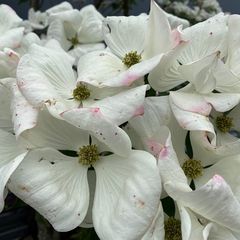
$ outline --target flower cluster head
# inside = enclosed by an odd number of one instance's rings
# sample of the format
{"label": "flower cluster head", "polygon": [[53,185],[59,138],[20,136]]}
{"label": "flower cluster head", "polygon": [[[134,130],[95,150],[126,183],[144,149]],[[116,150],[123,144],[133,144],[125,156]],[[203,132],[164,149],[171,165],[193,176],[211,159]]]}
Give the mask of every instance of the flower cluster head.
{"label": "flower cluster head", "polygon": [[[92,4],[79,10],[64,2],[44,12],[29,10],[29,19],[24,21],[8,5],[0,4],[0,174],[0,209],[3,210],[6,190],[10,191],[41,214],[58,231],[69,231],[79,227],[93,227],[101,240],[180,240],[227,239],[236,240],[240,238],[240,193],[239,189],[240,153],[240,73],[239,69],[240,35],[240,16],[221,13],[190,27],[188,21],[169,15],[151,0],[150,13],[137,16],[119,16],[103,17]],[[40,37],[34,33],[37,28],[43,32]]]}

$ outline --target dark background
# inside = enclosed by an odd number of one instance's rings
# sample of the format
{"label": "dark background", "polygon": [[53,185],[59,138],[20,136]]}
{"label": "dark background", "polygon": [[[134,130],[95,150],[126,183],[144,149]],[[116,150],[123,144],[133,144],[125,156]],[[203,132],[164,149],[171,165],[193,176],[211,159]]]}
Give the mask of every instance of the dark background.
{"label": "dark background", "polygon": [[[0,0],[0,3],[8,4],[9,5],[17,12],[19,16],[25,19],[27,18],[28,7],[29,7],[28,3],[24,3],[18,4],[19,0]],[[240,1],[234,0],[219,0],[219,2],[223,10],[223,11],[228,12],[240,14]],[[138,0],[137,3],[130,12],[130,14],[136,15],[142,12],[148,12],[150,0]],[[43,0],[43,2],[41,10],[44,10],[50,7],[62,2],[64,0]],[[88,0],[84,0],[86,1],[80,0],[68,0],[74,7],[79,8],[85,4],[87,3],[91,3],[94,1]]]}

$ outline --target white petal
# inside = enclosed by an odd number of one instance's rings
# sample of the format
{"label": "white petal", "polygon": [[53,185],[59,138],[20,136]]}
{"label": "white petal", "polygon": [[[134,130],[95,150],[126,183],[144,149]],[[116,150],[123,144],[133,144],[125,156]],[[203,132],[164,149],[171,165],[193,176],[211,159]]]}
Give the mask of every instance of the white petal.
{"label": "white petal", "polygon": [[68,231],[74,229],[82,222],[86,215],[89,202],[89,192],[87,178],[87,167],[84,167],[78,163],[78,159],[65,156],[57,151],[49,149],[43,149],[41,150],[36,150],[29,153],[21,164],[11,177],[8,185],[9,189],[21,199],[35,209],[49,221],[57,231]]}
{"label": "white petal", "polygon": [[46,13],[50,14],[60,12],[70,10],[74,8],[72,6],[69,2],[65,1],[52,7],[46,10]]}
{"label": "white petal", "polygon": [[145,34],[147,23],[147,15],[138,15],[140,16],[118,17],[107,17],[103,22],[103,29],[104,39],[107,45],[111,50],[115,54],[122,59],[128,53],[132,51],[137,51],[138,55],[142,53],[145,39]]}
{"label": "white petal", "polygon": [[64,29],[64,25],[62,21],[60,19],[56,18],[57,19],[52,20],[49,25],[47,32],[47,35],[49,39],[55,39],[59,42],[63,49],[67,51],[71,46],[71,42],[67,40],[67,37]]}
{"label": "white petal", "polygon": [[[78,64],[78,80],[81,81],[87,82],[95,85],[96,86],[104,85],[106,81],[111,80],[127,69],[120,59],[110,52],[108,51],[96,51],[89,53],[80,58]],[[94,66],[94,70],[93,72],[93,68]]]}
{"label": "white petal", "polygon": [[15,49],[19,47],[20,47],[20,43],[23,37],[24,32],[24,28],[20,27],[18,28],[16,28],[8,30],[7,32],[0,36],[0,49],[3,49],[5,47],[12,48],[10,49]]}
{"label": "white petal", "polygon": [[53,50],[35,45],[31,45],[30,54],[27,54],[22,57],[19,63],[17,71],[17,80],[18,86],[25,98],[34,106],[40,107],[45,104],[53,108],[58,108],[56,106],[71,103],[66,101],[62,103],[63,99],[66,100],[72,97],[72,90],[76,87],[76,83],[74,73],[72,69],[72,64],[69,59],[69,56],[64,53],[59,51]]}
{"label": "white petal", "polygon": [[171,36],[171,28],[168,21],[167,16],[166,16],[164,11],[159,7],[155,1],[151,0],[151,4],[148,22],[147,23],[147,27],[145,45],[143,55],[144,53],[144,58],[149,58],[154,56],[157,54],[168,52],[171,48],[172,47]]}
{"label": "white petal", "polygon": [[[73,50],[68,51],[68,54],[76,59],[74,65],[77,65],[79,60],[81,57],[89,52],[101,50],[105,49],[105,45],[102,43],[93,43],[89,44],[80,44],[72,49]],[[94,66],[95,68],[95,63]]]}
{"label": "white petal", "polygon": [[94,199],[94,197],[96,186],[96,174],[94,170],[89,169],[87,174],[89,187],[90,197],[89,205],[87,213],[84,220],[83,221],[80,226],[80,227],[87,228],[93,228],[92,211]]}
{"label": "white petal", "polygon": [[206,183],[206,184],[194,191],[190,192],[185,191],[182,184],[175,183],[169,182],[165,184],[165,188],[169,195],[175,200],[180,202],[202,216],[221,225],[225,226],[235,231],[239,231],[240,227],[239,217],[240,211],[240,204],[236,197],[234,196],[230,187],[220,175],[216,175]]}
{"label": "white petal", "polygon": [[159,130],[161,129],[162,125],[166,125],[169,123],[171,115],[171,111],[168,99],[168,96],[163,96],[159,97],[151,97],[145,98],[144,105],[144,114],[134,118],[129,121],[130,124],[141,137],[141,138],[146,139],[159,136],[160,138],[160,134],[158,134]]}
{"label": "white petal", "polygon": [[[231,232],[231,231],[226,228],[222,227],[217,224],[213,224],[213,225],[210,231],[209,235],[208,240],[222,240],[226,239],[231,240],[236,240],[240,238],[236,238]],[[239,234],[238,235],[239,237]]]}
{"label": "white petal", "polygon": [[180,54],[189,43],[185,42],[181,42],[178,46],[164,55],[159,63],[150,73],[148,77],[149,83],[155,90],[162,92],[169,90],[177,86],[185,81],[179,73],[177,68],[181,65],[180,64],[177,60]]}
{"label": "white petal", "polygon": [[225,112],[230,110],[238,104],[240,100],[240,94],[228,93],[212,93],[214,94],[209,94],[205,96],[204,97],[205,100],[212,105],[215,110],[221,112]]}
{"label": "white petal", "polygon": [[65,121],[56,118],[49,114],[49,112],[45,110],[39,112],[38,120],[35,127],[22,133],[21,136],[35,147],[50,147],[59,150],[67,150],[78,151],[80,147],[84,145],[88,145],[89,139],[89,134],[82,130],[73,126]]}
{"label": "white petal", "polygon": [[201,93],[210,93],[215,89],[216,83],[215,79],[213,75],[215,69],[218,62],[218,53],[215,53],[210,55],[192,63],[187,64],[179,66],[179,73],[183,75],[182,77],[187,81],[188,81],[194,85],[196,92]]}
{"label": "white petal", "polygon": [[102,27],[103,16],[98,12],[94,6],[95,5],[89,5],[84,7],[78,12],[81,16],[81,24],[79,29],[78,32],[79,39],[81,43],[94,43],[99,42],[103,40]]}
{"label": "white petal", "polygon": [[95,102],[91,107],[98,107],[101,111],[102,114],[109,120],[117,125],[120,125],[127,121],[131,118],[135,116],[142,115],[144,114],[144,108],[143,104],[145,97],[145,93],[147,89],[147,85],[145,85],[125,91],[111,97],[108,97],[101,100]]}
{"label": "white petal", "polygon": [[21,147],[17,144],[15,136],[9,133],[2,130],[0,130],[0,183],[1,181],[0,188],[0,211],[2,211],[4,206],[4,192],[5,186],[11,175],[15,170],[24,158],[27,152],[28,151]]}
{"label": "white petal", "polygon": [[240,81],[239,77],[232,72],[227,65],[222,62],[219,62],[219,63],[214,74],[214,75],[216,79],[216,90],[220,91],[221,92],[227,92],[232,93],[234,92],[239,93],[240,91]]}
{"label": "white petal", "polygon": [[235,15],[230,15],[228,21],[229,28],[228,35],[228,55],[226,63],[227,67],[229,67],[235,75],[239,76],[240,71],[238,63],[240,59],[239,58],[239,53],[240,47],[239,42],[240,36],[238,31],[236,30],[239,28],[240,24],[240,19],[239,15],[233,14]]}
{"label": "white petal", "polygon": [[80,109],[75,109],[64,112],[60,115],[64,118],[63,119],[77,127],[84,130],[87,130],[101,142],[107,145],[113,152],[122,156],[126,156],[129,154],[131,147],[131,143],[129,138],[127,134],[120,128],[116,125],[109,121],[105,117],[101,112],[100,108],[78,108]]}
{"label": "white petal", "polygon": [[0,31],[2,34],[6,32],[6,31],[10,29],[18,26],[22,20],[11,7],[5,4],[1,4],[0,9]]}
{"label": "white petal", "polygon": [[188,20],[187,19],[181,18],[172,14],[165,12],[167,13],[165,13],[167,17],[172,29],[174,29],[180,26],[180,25],[184,28],[189,27],[190,24]]}
{"label": "white petal", "polygon": [[140,151],[132,151],[128,158],[123,158],[113,155],[105,157],[96,163],[95,167],[97,179],[95,196],[93,210],[93,220],[96,231],[101,239],[110,240],[114,239],[118,240],[122,239],[137,240],[141,238],[150,226],[158,210],[161,190],[161,186],[160,179],[156,165],[156,161],[151,155],[146,152]]}
{"label": "white petal", "polygon": [[14,126],[14,132],[17,138],[22,132],[23,132],[28,129],[29,129],[33,128],[36,124],[38,116],[38,110],[27,102],[27,100],[23,97],[16,84],[17,83],[13,83],[12,88],[13,94],[11,106],[12,112],[12,119]]}
{"label": "white petal", "polygon": [[12,123],[12,117],[10,109],[11,101],[11,93],[7,86],[5,86],[1,84],[0,87],[0,113],[1,111],[0,118],[0,128],[5,130],[8,131],[12,132],[13,128]]}
{"label": "white petal", "polygon": [[190,41],[190,43],[184,50],[179,60],[182,64],[193,62],[203,58],[220,50],[221,56],[225,56],[227,46],[226,42],[227,38],[226,35],[228,30],[227,25],[228,16],[226,16],[222,13],[220,13],[209,19],[205,21],[194,25],[190,27],[183,30],[183,35],[185,40]]}
{"label": "white petal", "polygon": [[179,210],[181,218],[181,222],[182,238],[184,240],[195,240],[193,239],[202,240],[207,240],[203,238],[203,234],[204,226],[201,225],[196,215],[189,209],[185,207],[180,205],[179,208]]}
{"label": "white petal", "polygon": [[160,202],[158,210],[154,219],[151,225],[147,231],[141,239],[142,240],[164,240],[164,216],[162,206],[162,205]]}

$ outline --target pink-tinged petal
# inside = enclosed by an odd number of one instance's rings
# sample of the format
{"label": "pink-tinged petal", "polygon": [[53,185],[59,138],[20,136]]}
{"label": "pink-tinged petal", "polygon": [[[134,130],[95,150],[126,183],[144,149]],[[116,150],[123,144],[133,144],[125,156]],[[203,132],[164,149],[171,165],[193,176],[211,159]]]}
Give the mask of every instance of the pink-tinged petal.
{"label": "pink-tinged petal", "polygon": [[149,17],[147,24],[147,29],[145,42],[143,55],[145,59],[150,58],[158,54],[167,52],[172,48],[171,29],[166,15],[164,11],[159,7],[155,1],[151,0],[151,3]]}
{"label": "pink-tinged petal", "polygon": [[22,200],[35,209],[49,221],[57,231],[69,231],[80,225],[86,215],[89,203],[89,189],[87,179],[87,168],[78,163],[78,158],[68,157],[53,149],[38,149],[30,152],[12,175],[8,184],[9,189]]}
{"label": "pink-tinged petal", "polygon": [[173,147],[171,137],[170,130],[166,128],[165,131],[165,138],[163,142],[163,146],[158,156],[158,165],[160,174],[163,180],[163,184],[169,181],[181,183],[184,185],[186,189],[190,189],[188,185],[187,179],[181,167],[179,162],[175,151]]}
{"label": "pink-tinged petal", "polygon": [[182,185],[177,183],[169,182],[164,185],[167,192],[174,200],[179,201],[185,206],[188,207],[197,213],[208,219],[228,228],[235,231],[239,232],[240,226],[239,218],[240,210],[240,203],[234,195],[230,187],[220,175],[216,175],[206,183],[206,184],[199,188],[194,191],[185,191]]}
{"label": "pink-tinged petal", "polygon": [[0,183],[1,181],[0,188],[0,211],[2,211],[4,206],[4,190],[7,183],[10,177],[15,170],[22,161],[27,153],[27,150],[21,147],[16,141],[16,139],[14,135],[10,133],[0,130]]}
{"label": "pink-tinged petal", "polygon": [[174,104],[172,102],[171,107],[175,117],[179,124],[182,128],[188,130],[207,131],[211,133],[212,133],[212,143],[214,144],[216,140],[215,137],[215,133],[214,128],[208,117],[202,115],[197,113],[186,111],[183,110]]}
{"label": "pink-tinged petal", "polygon": [[172,45],[171,49],[172,49],[178,46],[183,41],[182,38],[182,26],[179,26],[179,27],[171,31],[171,37]]}
{"label": "pink-tinged petal", "polygon": [[61,114],[62,118],[71,124],[83,130],[87,130],[101,142],[108,146],[113,152],[121,156],[127,156],[131,149],[131,142],[127,134],[120,128],[115,124],[109,121],[101,112],[100,108],[80,108],[66,111]]}
{"label": "pink-tinged petal", "polygon": [[214,164],[214,165],[210,167],[205,169],[203,175],[199,178],[195,180],[195,184],[197,188],[201,187],[202,186],[210,179],[216,174],[220,175],[224,178],[231,188],[234,194],[237,198],[240,203],[240,189],[239,182],[240,178],[239,174],[240,160],[240,154],[236,154],[232,156],[223,157],[223,156],[218,158],[218,162]]}
{"label": "pink-tinged petal", "polygon": [[23,97],[16,84],[17,83],[13,83],[12,87],[12,91],[13,93],[11,106],[12,112],[12,119],[14,127],[14,132],[17,138],[21,135],[21,133],[28,129],[32,129],[35,125],[36,127],[38,115],[38,110],[27,102],[27,100]]}
{"label": "pink-tinged petal", "polygon": [[163,125],[167,125],[169,123],[171,116],[171,111],[168,99],[168,96],[163,96],[159,97],[151,97],[145,98],[144,105],[143,104],[144,110],[144,114],[134,118],[129,121],[130,125],[134,128],[136,132],[138,132],[139,136],[141,136],[142,140],[146,139],[150,139],[157,138],[161,137],[161,134],[158,134],[158,133]]}
{"label": "pink-tinged petal", "polygon": [[144,107],[143,107],[145,96],[146,91],[148,86],[144,85],[139,87],[130,89],[130,90],[122,92],[118,94],[111,97],[108,97],[101,100],[95,102],[91,107],[98,107],[103,115],[104,117],[117,125],[120,125],[127,121],[133,117],[138,115],[142,115],[144,112]]}
{"label": "pink-tinged petal", "polygon": [[157,66],[160,61],[162,57],[162,55],[160,54],[149,59],[141,61],[141,62],[136,64],[132,66],[128,69],[120,73],[116,76],[106,81],[101,85],[105,86],[116,87],[129,86],[135,81],[139,79],[150,72]]}
{"label": "pink-tinged petal", "polygon": [[123,16],[117,17],[108,17],[104,19],[103,24],[103,33],[104,39],[107,45],[111,50],[115,54],[122,59],[128,53],[132,51],[137,51],[138,54],[142,54],[146,34],[145,33],[147,25],[147,16],[143,14],[138,16],[121,17]]}
{"label": "pink-tinged petal", "polygon": [[204,116],[208,116],[210,113],[212,109],[211,105],[204,99],[204,96],[197,94],[192,93],[176,92],[172,92],[174,91],[170,92],[170,102],[172,103],[182,110],[200,114]]}
{"label": "pink-tinged petal", "polygon": [[136,240],[141,238],[151,226],[159,209],[161,189],[161,183],[160,178],[154,157],[148,153],[143,151],[132,151],[129,156],[124,158],[114,155],[104,157],[98,161],[94,167],[96,171],[96,189],[93,210],[93,220],[95,229],[101,239],[110,240],[116,238],[116,231],[118,234],[117,239],[132,239]]}

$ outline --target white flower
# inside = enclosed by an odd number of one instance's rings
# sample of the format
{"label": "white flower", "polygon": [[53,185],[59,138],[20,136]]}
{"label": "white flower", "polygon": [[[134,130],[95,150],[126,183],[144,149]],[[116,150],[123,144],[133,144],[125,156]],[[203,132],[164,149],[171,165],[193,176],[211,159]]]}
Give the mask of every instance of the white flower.
{"label": "white flower", "polygon": [[181,38],[186,42],[181,44],[172,51],[171,51],[164,56],[162,60],[156,68],[150,73],[149,78],[149,82],[152,87],[156,90],[163,92],[171,89],[187,81],[185,74],[182,74],[180,70],[185,65],[187,65],[188,69],[196,67],[198,64],[202,69],[206,63],[203,59],[220,52],[220,56],[222,57],[226,56],[227,44],[227,24],[228,16],[223,16],[225,15],[221,13],[203,22],[190,27],[183,30],[181,34]]}
{"label": "white flower", "polygon": [[[129,86],[134,82],[150,72],[159,62],[163,53],[167,52],[175,46],[178,45],[180,40],[178,31],[172,31],[166,16],[164,12],[157,5],[154,1],[151,1],[151,8],[149,16],[142,14],[138,16],[120,17],[107,17],[103,22],[103,36],[108,48],[104,51],[92,52],[81,57],[78,64],[79,68],[84,67],[79,73],[81,80],[96,87],[116,87]],[[85,65],[90,65],[93,61],[96,71],[93,71],[89,68],[85,70]]]}
{"label": "white flower", "polygon": [[[89,204],[89,190],[87,176],[89,166],[93,166],[96,173],[96,187],[92,212],[93,224],[100,239],[140,239],[148,229],[159,207],[161,184],[160,178],[154,157],[147,152],[130,150],[124,143],[124,132],[120,129],[111,129],[111,124],[106,125],[106,130],[98,133],[101,143],[90,133],[98,131],[96,129],[91,132],[83,131],[51,116],[46,112],[41,112],[41,117],[36,127],[23,133],[23,137],[32,145],[43,147],[44,145],[52,148],[35,149],[30,152],[11,176],[8,186],[10,190],[24,201],[33,207],[41,214],[59,231],[68,231],[80,225],[83,221],[87,213]],[[67,150],[74,151],[77,156],[73,157],[66,156],[56,150]],[[86,124],[92,124],[87,113],[85,120]],[[111,150],[113,154],[105,156],[104,152]],[[89,143],[89,133],[92,137]],[[83,120],[77,123],[84,124]],[[98,123],[103,126],[103,121]]]}
{"label": "white flower", "polygon": [[133,116],[141,114],[143,110],[142,107],[147,86],[142,86],[125,91],[113,96],[99,100],[95,93],[90,91],[85,85],[77,81],[71,63],[71,58],[66,53],[47,48],[41,47],[36,45],[32,45],[28,54],[24,55],[20,60],[17,71],[17,83],[19,88],[24,96],[29,102],[33,106],[39,109],[44,106],[47,106],[48,110],[57,118],[61,118],[59,114],[70,109],[80,107],[78,110],[84,112],[86,108],[90,107],[94,109],[99,109],[103,116],[118,125],[123,123]]}
{"label": "white flower", "polygon": [[84,7],[79,11],[75,9],[70,9],[66,11],[58,12],[51,12],[50,16],[50,22],[47,34],[47,39],[56,39],[61,45],[66,52],[67,50],[69,54],[75,58],[75,65],[77,65],[79,58],[88,52],[104,49],[105,45],[101,43],[103,39],[102,34],[102,24],[103,16],[97,11],[93,5],[89,5]]}
{"label": "white flower", "polygon": [[6,47],[14,49],[19,47],[19,44],[23,36],[24,28],[19,26],[22,20],[15,12],[15,11],[8,6],[4,4],[0,4],[0,35],[1,33],[0,40],[0,50],[1,50]]}

